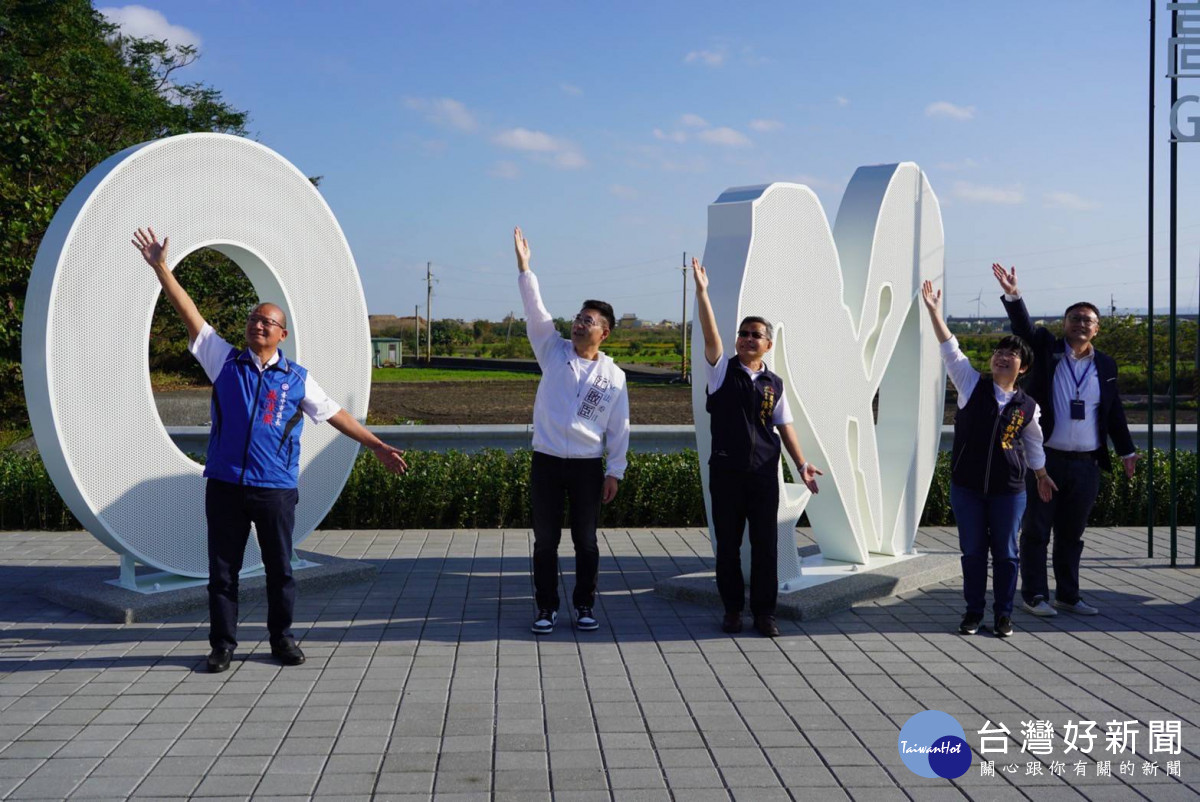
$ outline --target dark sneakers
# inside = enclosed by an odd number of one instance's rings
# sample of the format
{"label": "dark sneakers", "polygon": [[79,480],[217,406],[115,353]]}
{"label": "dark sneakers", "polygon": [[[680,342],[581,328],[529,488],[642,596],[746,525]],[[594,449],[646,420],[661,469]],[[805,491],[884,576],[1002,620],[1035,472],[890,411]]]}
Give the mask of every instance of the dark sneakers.
{"label": "dark sneakers", "polygon": [[539,609],[531,628],[532,632],[539,635],[552,633],[556,623],[557,617],[557,611],[546,609]]}
{"label": "dark sneakers", "polygon": [[1011,617],[1006,615],[1002,615],[997,618],[994,625],[994,632],[997,637],[1007,638],[1013,636],[1013,627]]}
{"label": "dark sneakers", "polygon": [[576,628],[581,631],[593,631],[599,629],[599,623],[593,612],[593,608],[584,606],[576,607]]}
{"label": "dark sneakers", "polygon": [[776,623],[775,617],[771,615],[759,615],[754,618],[755,627],[759,633],[765,637],[774,638],[780,636],[780,631]]}
{"label": "dark sneakers", "polygon": [[287,666],[296,666],[304,663],[306,659],[304,654],[292,638],[285,638],[271,643],[271,652],[272,656],[279,660],[282,665]]}
{"label": "dark sneakers", "polygon": [[967,612],[963,617],[958,632],[962,635],[972,635],[978,632],[981,623],[983,619],[983,615],[979,613],[975,613]]}
{"label": "dark sneakers", "polygon": [[743,629],[743,623],[741,613],[726,613],[722,622],[722,630],[726,633],[733,634],[740,633]]}
{"label": "dark sneakers", "polygon": [[210,652],[207,658],[206,664],[208,673],[220,673],[226,671],[230,666],[233,653],[231,649],[215,649]]}

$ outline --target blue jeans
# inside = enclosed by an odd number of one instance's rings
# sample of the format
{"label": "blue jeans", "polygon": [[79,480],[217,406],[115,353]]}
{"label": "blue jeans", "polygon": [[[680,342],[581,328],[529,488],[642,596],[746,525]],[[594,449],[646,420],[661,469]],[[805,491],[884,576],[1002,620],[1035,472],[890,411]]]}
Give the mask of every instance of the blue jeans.
{"label": "blue jeans", "polygon": [[951,484],[950,498],[959,531],[964,596],[968,613],[984,615],[987,581],[988,557],[990,551],[993,565],[994,616],[1011,616],[1018,574],[1018,529],[1026,504],[1026,493],[990,496]]}

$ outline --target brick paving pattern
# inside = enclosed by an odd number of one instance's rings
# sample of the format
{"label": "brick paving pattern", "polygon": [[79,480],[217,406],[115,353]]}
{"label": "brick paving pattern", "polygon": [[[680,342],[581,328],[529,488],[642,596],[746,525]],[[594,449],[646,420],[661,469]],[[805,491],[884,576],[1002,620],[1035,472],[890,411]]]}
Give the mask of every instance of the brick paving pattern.
{"label": "brick paving pattern", "polygon": [[[1013,639],[954,635],[962,607],[961,586],[953,581],[811,622],[781,621],[782,638],[721,634],[719,611],[658,598],[651,592],[656,579],[712,568],[703,530],[603,530],[598,632],[577,633],[565,613],[552,636],[533,637],[529,531],[319,531],[304,543],[305,550],[374,562],[380,571],[374,582],[300,596],[296,630],[309,662],[285,670],[270,660],[262,604],[243,606],[242,642],[229,673],[203,673],[207,629],[201,614],[150,623],[111,625],[41,600],[29,590],[52,577],[116,574],[116,557],[85,533],[0,533],[0,799],[211,799],[547,800],[736,800],[1193,799],[1200,797],[1200,572],[1192,568],[1191,529],[1181,534],[1180,568],[1146,557],[1143,529],[1089,530],[1082,577],[1086,598],[1101,608],[1101,616],[1039,619],[1017,612]],[[959,780],[923,779],[908,771],[898,757],[897,734],[908,717],[927,708],[948,712],[962,722],[973,749],[985,718],[1010,727],[1009,757],[1021,771],[982,778],[978,762]],[[1021,721],[1097,720],[1101,734],[1080,778],[1071,769],[1080,754],[1021,755]],[[1135,775],[1119,775],[1121,756],[1105,753],[1103,731],[1108,720],[1140,721]],[[1156,755],[1158,774],[1144,776],[1150,720],[1182,721],[1182,755]],[[955,549],[954,529],[928,529],[917,540],[923,550]],[[1112,759],[1112,777],[1096,777],[1095,760]],[[1181,777],[1166,776],[1165,760],[1181,760]],[[1067,761],[1066,775],[1051,773],[1051,759]],[[1045,766],[1040,776],[1026,774],[1030,760]]]}

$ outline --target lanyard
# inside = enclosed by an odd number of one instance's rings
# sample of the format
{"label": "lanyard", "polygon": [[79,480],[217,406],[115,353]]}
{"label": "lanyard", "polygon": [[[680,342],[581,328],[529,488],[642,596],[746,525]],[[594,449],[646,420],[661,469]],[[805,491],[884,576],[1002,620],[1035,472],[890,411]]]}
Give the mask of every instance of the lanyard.
{"label": "lanyard", "polygon": [[1091,362],[1084,368],[1080,376],[1076,377],[1072,364],[1073,360],[1069,354],[1064,354],[1063,359],[1067,366],[1071,377],[1075,385],[1076,399],[1081,398],[1081,387],[1095,363],[1094,356]]}

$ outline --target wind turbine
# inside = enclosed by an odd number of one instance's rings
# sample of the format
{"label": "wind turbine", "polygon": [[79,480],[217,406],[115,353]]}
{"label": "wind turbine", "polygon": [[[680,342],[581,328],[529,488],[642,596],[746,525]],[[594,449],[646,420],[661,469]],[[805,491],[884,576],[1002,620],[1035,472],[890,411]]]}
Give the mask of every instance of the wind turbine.
{"label": "wind turbine", "polygon": [[977,305],[977,312],[976,316],[977,320],[981,317],[982,295],[983,288],[981,288],[979,293],[976,299],[974,299]]}

